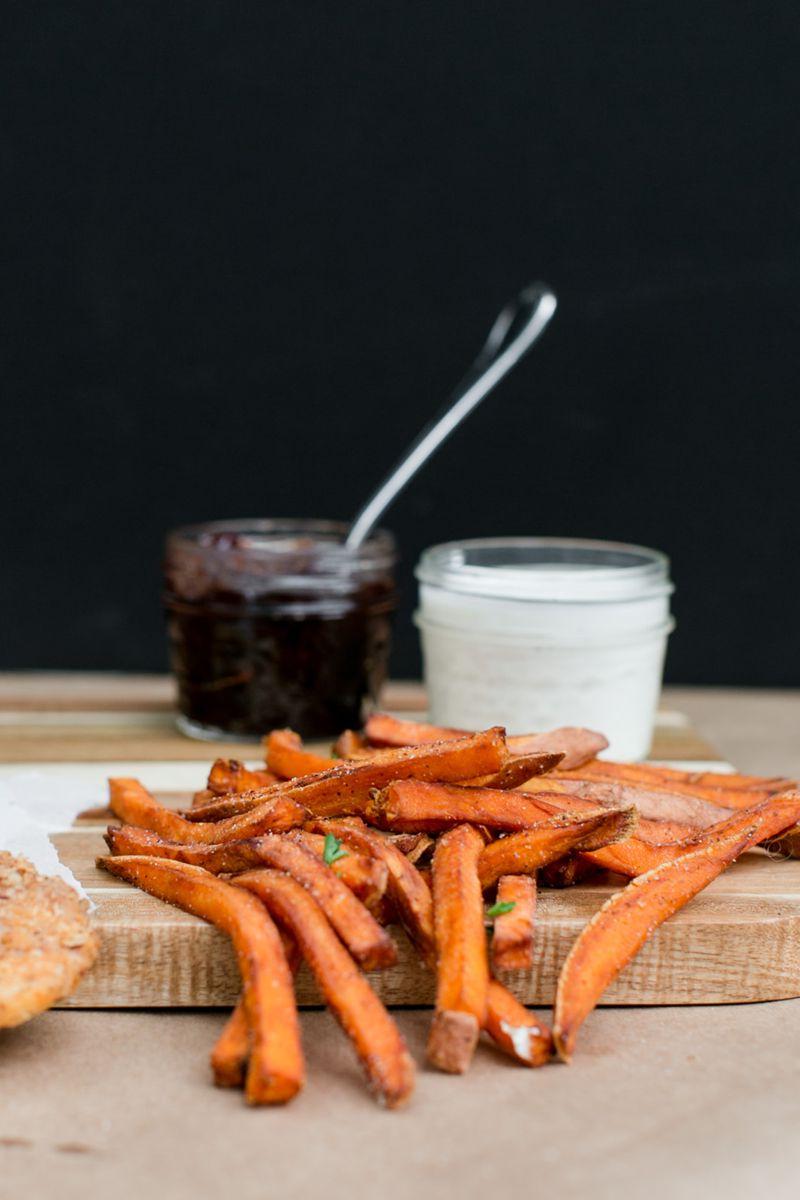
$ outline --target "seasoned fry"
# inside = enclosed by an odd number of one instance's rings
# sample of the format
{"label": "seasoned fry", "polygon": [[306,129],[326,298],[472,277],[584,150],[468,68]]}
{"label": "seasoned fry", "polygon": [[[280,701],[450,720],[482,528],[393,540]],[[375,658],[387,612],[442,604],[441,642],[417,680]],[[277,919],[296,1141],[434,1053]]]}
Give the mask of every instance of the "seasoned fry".
{"label": "seasoned fry", "polygon": [[507,790],[517,788],[532,778],[543,776],[561,762],[562,755],[547,752],[528,755],[511,759],[497,772],[470,780],[465,780],[462,786],[479,787]]}
{"label": "seasoned fry", "polygon": [[521,1004],[508,990],[495,980],[490,979],[488,990],[488,1000],[485,1030],[500,1048],[525,1066],[536,1067],[544,1065],[552,1055],[553,1041],[551,1032],[547,1025]]}
{"label": "seasoned fry", "polygon": [[655,929],[702,890],[742,853],[758,840],[758,827],[751,826],[743,831],[738,828],[635,879],[608,900],[579,935],[562,968],[558,982],[554,1014],[553,1036],[559,1056],[566,1062],[571,1058],[579,1028],[612,980],[635,955]]}
{"label": "seasoned fry", "polygon": [[200,868],[159,858],[126,856],[99,858],[98,865],[155,896],[209,921],[231,937],[242,976],[244,1003],[252,1040],[246,1080],[246,1098],[250,1104],[285,1103],[302,1088],[305,1073],[291,975],[279,933],[261,904]]}
{"label": "seasoned fry", "polygon": [[790,791],[770,797],[751,807],[732,811],[725,820],[700,832],[694,832],[689,838],[676,844],[663,846],[636,844],[636,839],[632,838],[623,843],[581,855],[597,865],[634,878],[668,861],[673,861],[693,849],[713,845],[718,838],[732,831],[753,827],[759,832],[756,841],[774,845],[773,840],[783,834],[789,837],[800,818],[800,791]]}
{"label": "seasoned fry", "polygon": [[437,982],[436,1008],[427,1048],[428,1060],[440,1069],[451,1073],[463,1073],[469,1066],[480,1031],[486,1023],[489,973],[482,895],[478,875],[478,863],[485,844],[481,836],[471,825],[460,825],[442,835],[435,849],[432,869]]}
{"label": "seasoned fry", "polygon": [[[209,1056],[215,1085],[221,1087],[241,1087],[245,1082],[248,1058],[250,1053],[251,1038],[244,999],[241,994]],[[291,975],[295,976],[302,960],[295,938],[286,930],[279,927],[279,932]]]}
{"label": "seasoned fry", "polygon": [[333,746],[333,754],[340,759],[348,759],[367,747],[366,739],[359,733],[352,730],[344,730]]}
{"label": "seasoned fry", "polygon": [[494,830],[514,832],[528,827],[542,820],[542,805],[520,792],[409,780],[402,780],[390,784],[385,789],[372,793],[366,811],[366,818],[379,827],[396,831],[440,831],[461,823],[478,824]]}
{"label": "seasoned fry", "polygon": [[400,747],[426,744],[466,736],[469,731],[437,726],[422,722],[408,721],[393,717],[386,713],[374,713],[368,717],[364,729],[364,736],[369,744],[376,747]]}
{"label": "seasoned fry", "polygon": [[232,1088],[242,1086],[245,1080],[250,1048],[250,1034],[244,1002],[240,997],[231,1013],[211,1053],[210,1060],[215,1086]]}
{"label": "seasoned fry", "polygon": [[414,1065],[396,1025],[329,926],[320,908],[308,893],[292,879],[275,871],[265,870],[245,873],[234,880],[234,886],[248,889],[261,899],[279,921],[291,930],[331,1009],[354,1046],[371,1088],[381,1102],[392,1108],[402,1105],[409,1099],[414,1085]]}
{"label": "seasoned fry", "polygon": [[208,777],[207,790],[217,796],[233,793],[242,793],[265,787],[276,781],[276,776],[267,771],[258,769],[249,769],[239,761],[232,759],[220,759],[215,760]]}
{"label": "seasoned fry", "polygon": [[636,827],[636,810],[609,810],[596,815],[578,816],[562,813],[544,819],[529,828],[496,841],[485,847],[480,856],[478,869],[481,886],[485,890],[506,874],[530,874],[573,849],[590,849],[624,841]]}
{"label": "seasoned fry", "polygon": [[589,880],[603,873],[603,869],[588,861],[585,856],[575,853],[571,853],[557,860],[541,869],[537,874],[537,879],[547,887],[556,888],[566,888]]}
{"label": "seasoned fry", "polygon": [[282,779],[292,779],[296,777],[326,771],[337,765],[337,760],[314,753],[305,749],[299,735],[290,729],[272,730],[264,740],[267,766],[274,775]]}
{"label": "seasoned fry", "polygon": [[[649,845],[660,846],[685,840],[695,835],[698,831],[694,826],[673,821],[654,821],[642,818],[640,814],[634,838]],[[536,792],[534,802],[541,810],[543,816],[560,812],[564,813],[594,815],[602,811],[616,809],[616,805],[598,804],[593,801],[574,794],[544,793]],[[720,810],[729,816],[730,810]]]}
{"label": "seasoned fry", "polygon": [[535,877],[526,875],[504,875],[499,878],[497,892],[497,905],[513,905],[508,911],[502,912],[494,918],[494,926],[491,944],[491,958],[494,971],[530,970],[533,959],[533,941],[537,891]]}
{"label": "seasoned fry", "polygon": [[[609,745],[604,735],[589,730],[573,727],[563,727],[544,733],[521,735],[507,738],[510,752],[517,756],[526,756],[546,752],[560,753],[563,757],[562,768],[566,769],[575,767],[592,760]],[[468,731],[444,728],[428,724],[401,720],[379,712],[369,717],[365,726],[366,739],[372,745],[378,747],[420,745],[444,739],[466,736]]]}
{"label": "seasoned fry", "polygon": [[471,736],[455,740],[388,751],[377,759],[345,763],[319,775],[296,780],[290,794],[317,817],[364,814],[372,789],[384,787],[395,780],[408,778],[456,781],[496,771],[508,757],[503,729],[497,727]]}
{"label": "seasoned fry", "polygon": [[358,818],[334,818],[323,820],[312,820],[308,825],[312,830],[323,834],[332,833],[346,845],[366,854],[372,855],[385,864],[388,870],[387,894],[402,925],[423,959],[428,963],[433,964],[434,931],[433,904],[430,889],[417,868],[390,842],[375,831],[370,829]]}
{"label": "seasoned fry", "polygon": [[307,847],[287,837],[271,835],[215,845],[190,845],[164,841],[145,831],[146,837],[136,836],[137,831],[127,832],[110,828],[105,839],[114,853],[134,850],[201,867],[214,874],[240,872],[264,866],[286,871],[313,895],[336,931],[358,962],[368,971],[393,965],[396,960],[396,949],[390,937],[335,872]]}
{"label": "seasoned fry", "polygon": [[[744,808],[795,785],[784,779],[763,779],[756,777],[728,775],[714,772],[689,772],[648,764],[624,764],[595,760],[564,774],[568,778],[607,781],[642,785],[651,789],[698,798],[727,808]],[[555,773],[561,778],[562,768]]]}
{"label": "seasoned fry", "polygon": [[635,804],[641,818],[661,822],[672,822],[684,826],[688,830],[706,828],[729,815],[730,808],[698,797],[649,788],[639,784],[593,780],[589,781],[548,777],[547,779],[532,779],[519,786],[527,794],[545,792],[549,795],[560,793],[606,807],[629,807]]}
{"label": "seasoned fry", "polygon": [[190,821],[162,805],[135,779],[116,778],[110,780],[110,806],[114,814],[125,823],[148,829],[169,840],[186,843],[200,843],[211,844],[257,836],[266,832],[281,832],[301,824],[307,815],[301,805],[284,793],[271,794],[268,788],[265,793],[267,799],[240,815],[215,822]]}
{"label": "seasoned fry", "polygon": [[[348,852],[346,856],[338,859],[331,866],[332,870],[374,916],[379,910],[386,891],[388,876],[388,870],[385,863],[367,855]],[[296,842],[312,852],[319,860],[324,858],[325,836],[301,829],[295,829],[286,834],[286,838]]]}

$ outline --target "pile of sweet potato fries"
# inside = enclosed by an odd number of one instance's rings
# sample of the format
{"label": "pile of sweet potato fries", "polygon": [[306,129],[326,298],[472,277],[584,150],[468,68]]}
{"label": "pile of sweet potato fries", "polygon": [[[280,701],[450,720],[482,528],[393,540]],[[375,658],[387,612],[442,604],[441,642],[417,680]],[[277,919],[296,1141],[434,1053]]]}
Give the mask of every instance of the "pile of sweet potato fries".
{"label": "pile of sweet potato fries", "polygon": [[[612,763],[596,757],[608,744],[600,734],[574,728],[511,738],[499,727],[472,734],[374,715],[361,733],[344,732],[329,758],[310,752],[289,729],[266,736],[266,769],[251,771],[238,762],[218,760],[191,808],[180,813],[162,805],[135,779],[110,780],[110,807],[122,825],[109,827],[106,839],[112,855],[97,861],[110,872],[222,929],[230,936],[242,975],[242,995],[211,1055],[214,1078],[220,1086],[243,1086],[250,1104],[285,1103],[304,1085],[304,1066],[292,980],[300,960],[306,960],[329,1006],[353,1044],[372,1092],[390,1108],[407,1102],[414,1085],[414,1065],[397,1027],[362,973],[393,965],[397,951],[386,926],[398,922],[436,979],[436,1001],[427,1050],[429,1062],[445,1072],[466,1072],[482,1031],[510,1057],[530,1067],[571,1057],[579,1028],[606,988],[658,926],[712,881],[745,850],[778,839],[783,852],[793,853],[799,844],[800,794],[792,781]],[[517,1000],[497,977],[508,971],[529,971],[535,959],[536,882],[563,887],[607,870],[630,881],[599,910],[578,937],[560,971],[552,1030]]]}

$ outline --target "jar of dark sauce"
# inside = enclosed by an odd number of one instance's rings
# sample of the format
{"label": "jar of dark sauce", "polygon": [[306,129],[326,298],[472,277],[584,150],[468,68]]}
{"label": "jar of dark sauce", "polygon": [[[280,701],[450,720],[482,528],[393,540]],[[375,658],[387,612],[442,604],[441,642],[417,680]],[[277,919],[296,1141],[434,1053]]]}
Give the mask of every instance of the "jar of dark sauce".
{"label": "jar of dark sauce", "polygon": [[307,738],[326,737],[363,724],[363,707],[376,705],[387,667],[391,616],[396,604],[393,570],[397,555],[391,534],[378,530],[358,550],[345,547],[346,524],[312,520],[235,520],[184,527],[167,535],[164,596],[172,667],[178,680],[180,729],[191,736],[257,738],[273,727],[289,726]]}

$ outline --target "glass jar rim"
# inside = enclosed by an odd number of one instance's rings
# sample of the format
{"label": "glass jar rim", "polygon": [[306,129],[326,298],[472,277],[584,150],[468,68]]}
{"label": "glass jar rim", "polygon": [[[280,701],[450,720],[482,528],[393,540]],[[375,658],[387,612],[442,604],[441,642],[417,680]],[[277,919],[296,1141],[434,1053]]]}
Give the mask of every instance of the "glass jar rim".
{"label": "glass jar rim", "polygon": [[499,537],[456,541],[432,546],[423,552],[415,572],[417,579],[425,585],[469,595],[500,599],[555,603],[600,603],[638,600],[670,594],[674,589],[669,577],[669,558],[662,552],[634,544],[586,539],[532,537]]}
{"label": "glass jar rim", "polygon": [[[184,549],[203,553],[218,559],[244,555],[252,562],[279,567],[284,563],[290,571],[303,559],[312,560],[319,571],[370,570],[393,566],[397,556],[395,539],[387,529],[377,529],[355,549],[346,546],[345,540],[351,526],[346,522],[309,518],[236,518],[184,525],[171,530],[166,535],[167,551]],[[237,539],[226,542],[225,534]]]}

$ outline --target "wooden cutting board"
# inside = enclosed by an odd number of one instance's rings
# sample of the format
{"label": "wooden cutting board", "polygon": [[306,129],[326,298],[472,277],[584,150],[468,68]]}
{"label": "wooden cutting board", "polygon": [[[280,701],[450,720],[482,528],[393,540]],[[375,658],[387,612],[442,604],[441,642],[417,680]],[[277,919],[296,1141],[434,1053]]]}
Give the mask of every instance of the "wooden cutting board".
{"label": "wooden cutting board", "polygon": [[[747,855],[659,930],[606,993],[602,1003],[626,1005],[731,1003],[800,996],[800,861],[774,861],[760,850]],[[239,991],[238,973],[226,938],[201,920],[184,914],[97,870],[94,859],[106,849],[101,837],[108,819],[81,821],[74,829],[54,836],[60,855],[86,887],[95,904],[103,944],[99,961],[65,1005],[79,1007],[230,1006]],[[96,729],[89,721],[80,736],[80,723],[70,731],[71,762],[51,762],[38,769],[57,776],[65,771],[98,780],[111,773],[136,775],[165,802],[176,807],[187,804],[190,791],[203,785],[209,762],[218,748],[190,743],[197,761],[159,761],[159,748],[173,735],[160,726],[153,741],[147,741],[153,716],[117,730],[128,753],[136,747],[138,761],[100,762]],[[538,903],[536,960],[532,971],[509,976],[507,983],[523,1003],[548,1004],[552,1001],[559,968],[578,932],[619,884],[619,880],[559,890],[542,889]],[[370,976],[381,999],[395,1005],[427,1005],[433,1001],[433,979],[420,965],[401,929],[394,928],[400,959],[394,968]],[[652,756],[661,760],[724,768],[677,714],[661,714]],[[305,967],[297,980],[298,1000],[303,1005],[318,1005],[322,1000]],[[254,762],[258,755],[252,746],[238,748],[242,757]]]}
{"label": "wooden cutting board", "polygon": [[[747,854],[709,888],[661,927],[603,996],[604,1005],[709,1004],[777,999],[800,995],[800,860],[774,861],[759,851]],[[103,944],[98,962],[66,1004],[78,1007],[140,1007],[232,1005],[239,991],[238,972],[226,937],[199,919],[191,917],[99,871],[93,861],[104,850],[101,827],[85,826],[54,836],[61,857],[84,883],[95,903]],[[531,971],[512,974],[505,980],[522,1002],[540,1005],[552,1003],[559,968],[577,934],[615,887],[595,884],[561,890],[541,889],[538,903],[535,965]],[[433,1002],[432,976],[421,966],[401,929],[393,927],[400,955],[396,967],[369,975],[375,990],[387,1004],[425,1005]],[[303,1005],[319,1005],[321,997],[305,967],[297,978],[298,1002]]]}

